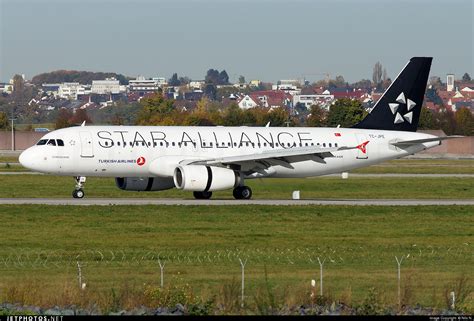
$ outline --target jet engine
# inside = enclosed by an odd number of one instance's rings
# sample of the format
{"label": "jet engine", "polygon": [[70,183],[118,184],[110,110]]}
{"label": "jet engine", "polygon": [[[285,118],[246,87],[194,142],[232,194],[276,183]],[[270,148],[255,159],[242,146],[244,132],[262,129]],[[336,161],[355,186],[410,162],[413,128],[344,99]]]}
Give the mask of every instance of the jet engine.
{"label": "jet engine", "polygon": [[123,190],[136,191],[157,191],[169,189],[174,187],[174,183],[172,178],[150,177],[116,177],[115,180],[117,187]]}
{"label": "jet engine", "polygon": [[173,178],[176,188],[189,191],[212,191],[229,189],[238,186],[240,182],[240,177],[238,173],[231,169],[219,167],[199,165],[186,165],[184,166],[180,166],[175,169]]}

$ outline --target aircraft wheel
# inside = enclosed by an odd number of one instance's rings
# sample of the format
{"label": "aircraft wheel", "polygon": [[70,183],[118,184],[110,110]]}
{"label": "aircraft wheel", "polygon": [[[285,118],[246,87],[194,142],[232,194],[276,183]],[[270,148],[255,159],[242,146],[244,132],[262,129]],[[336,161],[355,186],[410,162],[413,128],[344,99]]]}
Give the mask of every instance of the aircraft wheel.
{"label": "aircraft wheel", "polygon": [[196,200],[197,199],[210,199],[212,196],[212,192],[208,192],[210,191],[206,192],[193,192],[193,194]]}
{"label": "aircraft wheel", "polygon": [[233,190],[233,195],[235,199],[250,199],[252,196],[252,191],[250,187],[246,186],[239,186]]}
{"label": "aircraft wheel", "polygon": [[78,198],[80,199],[84,197],[85,195],[84,191],[81,189],[77,190],[74,190],[72,194],[73,198]]}

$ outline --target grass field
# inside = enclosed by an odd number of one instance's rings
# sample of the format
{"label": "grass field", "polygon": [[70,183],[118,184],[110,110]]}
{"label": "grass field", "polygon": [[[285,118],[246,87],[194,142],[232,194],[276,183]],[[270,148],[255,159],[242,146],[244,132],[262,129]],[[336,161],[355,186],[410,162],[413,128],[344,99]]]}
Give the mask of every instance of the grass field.
{"label": "grass field", "polygon": [[[111,307],[111,293],[118,293],[121,305],[147,303],[147,289],[159,285],[158,257],[165,263],[165,286],[181,286],[205,300],[215,297],[216,302],[227,301],[226,289],[234,289],[233,296],[240,294],[240,271],[239,258],[248,259],[246,267],[247,305],[254,312],[262,295],[271,290],[275,305],[309,303],[310,280],[319,278],[318,257],[326,259],[324,273],[325,297],[353,305],[364,303],[372,287],[378,294],[376,298],[380,305],[395,306],[397,299],[396,267],[395,256],[405,257],[402,267],[403,303],[445,308],[445,292],[455,290],[455,283],[464,276],[471,277],[473,264],[474,206],[368,207],[316,206],[275,207],[271,206],[237,206],[233,207],[207,206],[121,206],[99,207],[37,206],[4,206],[0,208],[2,223],[0,227],[0,301],[42,305],[69,304],[84,304],[84,294],[106,309]],[[77,291],[76,261],[81,261],[87,292]],[[474,312],[472,293],[458,306],[466,311]],[[472,278],[464,284],[463,292],[472,287]]]}
{"label": "grass field", "polygon": [[[293,190],[300,190],[301,199],[327,198],[398,199],[447,199],[452,198],[459,199],[474,198],[474,178],[420,178],[410,177],[380,178],[352,177],[344,180],[338,177],[321,177],[319,178],[295,179],[275,179],[249,180],[245,182],[253,189],[253,199],[290,199]],[[41,175],[0,175],[0,197],[4,198],[21,197],[50,197],[69,198],[74,187],[74,180],[70,177],[64,177]],[[128,198],[193,198],[192,193],[175,189],[153,192],[136,192],[119,190],[115,185],[114,178],[97,178],[89,177],[85,186],[86,197],[97,198],[109,197]],[[213,198],[220,199],[228,199],[233,197],[231,191],[219,191],[214,193]]]}
{"label": "grass field", "polygon": [[[389,161],[376,165],[352,171],[352,173],[362,173],[385,174],[389,173],[412,174],[474,174],[474,159],[461,159],[457,160],[437,159],[402,159],[398,160]],[[0,171],[29,171],[18,164],[9,164],[9,167],[2,163],[18,163],[18,157],[12,156],[0,156]]]}

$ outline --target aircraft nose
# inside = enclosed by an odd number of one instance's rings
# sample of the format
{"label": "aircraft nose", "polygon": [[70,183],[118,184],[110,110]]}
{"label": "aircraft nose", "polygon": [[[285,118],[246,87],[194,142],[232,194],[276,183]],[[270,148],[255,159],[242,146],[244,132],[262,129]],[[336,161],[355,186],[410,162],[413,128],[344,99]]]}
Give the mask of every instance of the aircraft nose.
{"label": "aircraft nose", "polygon": [[31,148],[28,148],[20,154],[19,159],[20,164],[24,167],[33,170],[34,165],[35,161],[34,158],[34,153]]}

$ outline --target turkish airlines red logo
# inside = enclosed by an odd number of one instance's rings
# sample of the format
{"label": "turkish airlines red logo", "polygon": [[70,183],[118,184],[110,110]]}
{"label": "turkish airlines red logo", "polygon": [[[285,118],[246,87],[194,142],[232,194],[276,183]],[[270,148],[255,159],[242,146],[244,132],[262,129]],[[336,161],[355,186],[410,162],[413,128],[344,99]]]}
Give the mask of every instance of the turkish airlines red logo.
{"label": "turkish airlines red logo", "polygon": [[139,157],[137,160],[137,164],[140,166],[144,165],[146,161],[144,157]]}
{"label": "turkish airlines red logo", "polygon": [[358,148],[362,153],[366,154],[367,150],[366,149],[366,145],[370,142],[368,141],[365,142],[357,146],[357,150]]}

